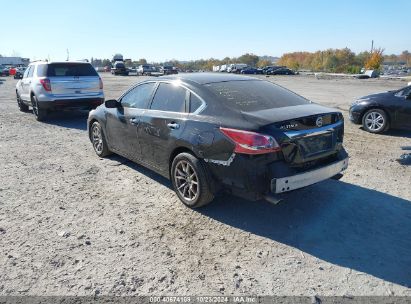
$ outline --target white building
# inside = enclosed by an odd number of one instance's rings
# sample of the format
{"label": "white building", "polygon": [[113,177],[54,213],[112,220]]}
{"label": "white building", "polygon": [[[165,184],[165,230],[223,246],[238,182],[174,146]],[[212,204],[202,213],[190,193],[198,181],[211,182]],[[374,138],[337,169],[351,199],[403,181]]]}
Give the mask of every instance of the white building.
{"label": "white building", "polygon": [[22,66],[22,65],[26,66],[29,64],[30,60],[29,58],[15,57],[0,57],[0,66]]}

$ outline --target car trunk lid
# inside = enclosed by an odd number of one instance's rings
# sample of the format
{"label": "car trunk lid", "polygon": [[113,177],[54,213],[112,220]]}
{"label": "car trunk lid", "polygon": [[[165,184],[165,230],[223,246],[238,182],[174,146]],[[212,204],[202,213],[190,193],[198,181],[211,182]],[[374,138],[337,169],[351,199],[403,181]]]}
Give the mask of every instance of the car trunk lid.
{"label": "car trunk lid", "polygon": [[308,164],[313,161],[324,158],[336,153],[342,148],[343,132],[343,122],[341,114],[338,111],[315,104],[303,105],[264,110],[256,112],[242,112],[244,118],[258,124],[259,128],[258,132],[273,136],[277,141],[281,147],[281,152],[285,160],[292,165],[299,166]]}

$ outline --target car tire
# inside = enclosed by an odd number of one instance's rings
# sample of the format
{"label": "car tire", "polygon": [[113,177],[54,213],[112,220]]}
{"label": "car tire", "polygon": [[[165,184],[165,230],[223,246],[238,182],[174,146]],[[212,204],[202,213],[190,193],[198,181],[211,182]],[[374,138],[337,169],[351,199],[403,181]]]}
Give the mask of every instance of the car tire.
{"label": "car tire", "polygon": [[37,97],[34,95],[31,96],[31,100],[33,112],[37,121],[43,121],[46,119],[47,115],[47,110],[41,108],[41,106],[39,105]]}
{"label": "car tire", "polygon": [[193,155],[189,153],[180,153],[173,160],[170,174],[174,190],[181,201],[187,206],[191,208],[198,208],[206,205],[214,199],[214,194],[211,176],[204,162]]}
{"label": "car tire", "polygon": [[91,126],[90,131],[90,139],[92,143],[95,152],[98,156],[102,158],[107,156],[111,154],[111,152],[108,147],[103,130],[99,122],[95,121]]}
{"label": "car tire", "polygon": [[380,109],[370,109],[363,115],[362,119],[362,123],[364,130],[369,131],[367,132],[378,134],[376,133],[381,133],[388,130],[389,129],[389,125],[388,118],[386,112]]}
{"label": "car tire", "polygon": [[28,112],[29,108],[21,99],[20,95],[16,92],[16,97],[18,106],[20,111],[23,112]]}

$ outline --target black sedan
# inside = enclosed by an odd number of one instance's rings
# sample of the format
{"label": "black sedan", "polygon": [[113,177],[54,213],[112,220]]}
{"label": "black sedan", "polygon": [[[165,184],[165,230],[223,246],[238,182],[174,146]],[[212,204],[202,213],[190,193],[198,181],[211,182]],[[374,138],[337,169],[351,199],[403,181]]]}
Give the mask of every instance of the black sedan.
{"label": "black sedan", "polygon": [[139,163],[170,179],[175,191],[182,202],[191,207],[199,207],[210,202],[218,191],[225,190],[248,199],[255,200],[264,198],[274,203],[280,201],[282,193],[306,186],[340,174],[348,165],[347,155],[342,145],[344,121],[341,112],[312,103],[304,98],[268,81],[233,74],[197,73],[178,76],[165,76],[139,83],[128,90],[117,100],[107,100],[105,104],[90,112],[87,125],[90,139],[98,156],[103,157],[113,152]]}
{"label": "black sedan", "polygon": [[357,124],[362,124],[365,130],[372,133],[380,133],[386,131],[391,128],[398,129],[411,129],[411,86],[406,87],[398,90],[384,92],[361,97],[352,104],[349,110],[349,117],[351,121]]}
{"label": "black sedan", "polygon": [[290,69],[286,68],[274,68],[276,69],[272,69],[268,70],[266,74],[269,75],[295,75],[295,72]]}
{"label": "black sedan", "polygon": [[243,74],[263,74],[263,73],[262,69],[259,69],[251,67],[247,67],[247,68],[242,69],[240,73]]}

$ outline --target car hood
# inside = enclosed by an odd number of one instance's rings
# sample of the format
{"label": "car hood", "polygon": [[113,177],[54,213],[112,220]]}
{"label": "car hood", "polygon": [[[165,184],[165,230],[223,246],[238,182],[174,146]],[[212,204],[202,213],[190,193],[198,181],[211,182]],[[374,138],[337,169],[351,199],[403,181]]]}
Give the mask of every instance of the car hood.
{"label": "car hood", "polygon": [[387,92],[383,92],[367,95],[360,98],[357,99],[359,100],[370,100],[384,98],[393,95],[393,93],[396,91],[385,91]]}
{"label": "car hood", "polygon": [[339,112],[338,110],[313,103],[308,104],[293,106],[269,109],[251,112],[242,112],[243,117],[247,120],[260,126],[264,126],[272,123],[281,122],[293,119],[310,116],[322,114],[333,113]]}

